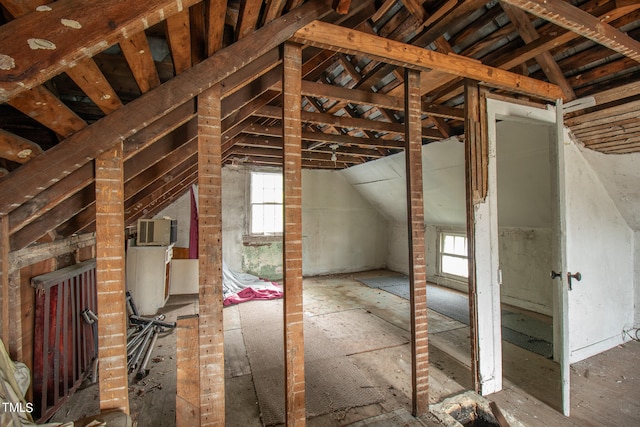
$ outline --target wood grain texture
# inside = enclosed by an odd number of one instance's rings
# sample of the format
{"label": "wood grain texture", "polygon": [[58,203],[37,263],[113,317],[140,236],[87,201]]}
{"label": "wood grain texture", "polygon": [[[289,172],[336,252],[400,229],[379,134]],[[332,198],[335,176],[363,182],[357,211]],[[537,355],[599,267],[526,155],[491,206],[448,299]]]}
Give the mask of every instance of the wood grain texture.
{"label": "wood grain texture", "polygon": [[557,86],[510,72],[487,66],[465,57],[454,55],[448,55],[357,31],[318,21],[315,21],[295,33],[291,40],[301,43],[345,53],[368,55],[380,61],[399,66],[412,68],[423,71],[434,70],[457,76],[470,78],[519,93],[523,93],[546,99],[554,100],[563,98],[563,93]]}
{"label": "wood grain texture", "polygon": [[283,102],[286,107],[283,111],[283,141],[284,221],[283,250],[284,254],[284,323],[285,345],[285,412],[286,424],[290,426],[305,426],[305,404],[303,300],[302,295],[302,194],[301,111],[302,50],[300,46],[288,42],[284,46]]}
{"label": "wood grain texture", "polygon": [[200,426],[225,426],[224,352],[223,321],[222,256],[222,158],[221,154],[222,134],[222,124],[221,85],[217,85],[198,96],[198,165],[199,277],[199,313],[200,319],[199,332],[200,354]]}
{"label": "wood grain texture", "polygon": [[[96,158],[95,196],[96,200],[96,249],[97,313],[100,319],[98,324],[100,410],[119,409],[128,415],[129,411],[126,337],[127,333],[127,312],[125,304],[125,255],[123,242],[125,241],[124,205],[123,194],[124,190],[123,167],[124,161],[122,143]],[[114,300],[113,295],[120,295]]]}
{"label": "wood grain texture", "polygon": [[237,70],[283,43],[298,29],[315,19],[325,15],[331,10],[327,0],[311,0],[297,9],[293,17],[280,18],[266,25],[252,35],[217,53],[201,64],[186,71],[152,91],[138,98],[87,128],[71,136],[42,155],[37,157],[3,179],[3,184],[0,188],[0,214],[6,213],[14,209],[26,200],[34,196],[120,141],[134,135],[148,124],[162,117],[213,85],[232,75]]}
{"label": "wood grain texture", "polygon": [[48,11],[27,14],[0,27],[0,43],[2,54],[13,59],[13,67],[3,67],[0,71],[0,102],[6,101],[19,93],[37,86],[64,71],[74,63],[92,56],[112,45],[149,27],[198,2],[197,0],[151,0],[143,2],[132,2],[125,0],[116,0],[107,2],[96,0],[85,1],[79,8],[76,0],[61,0],[47,5]]}
{"label": "wood grain texture", "polygon": [[407,202],[407,219],[409,242],[409,278],[410,284],[412,368],[412,411],[414,416],[420,416],[429,413],[429,359],[427,309],[426,268],[422,165],[421,105],[420,96],[420,76],[418,71],[407,69],[405,73],[405,124],[406,128],[405,147]]}

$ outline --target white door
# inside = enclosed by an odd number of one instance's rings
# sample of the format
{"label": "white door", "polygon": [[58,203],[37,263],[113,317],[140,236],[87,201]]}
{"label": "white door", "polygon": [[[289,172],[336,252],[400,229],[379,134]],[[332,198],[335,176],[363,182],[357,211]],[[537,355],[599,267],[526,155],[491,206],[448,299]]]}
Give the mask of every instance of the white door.
{"label": "white door", "polygon": [[[489,138],[488,191],[486,200],[475,208],[476,234],[476,273],[478,300],[478,358],[481,389],[485,395],[502,389],[503,363],[503,335],[511,334],[503,326],[504,304],[542,312],[546,306],[553,318],[553,355],[558,368],[554,369],[558,388],[557,396],[560,401],[552,405],[569,415],[569,378],[567,320],[567,308],[568,282],[566,274],[566,253],[563,210],[560,201],[564,199],[562,175],[557,172],[562,169],[562,117],[554,108],[544,109],[487,99],[488,134]],[[535,129],[540,130],[548,162],[538,175],[532,172],[531,180],[540,179],[542,189],[546,185],[546,194],[535,194],[530,181],[518,188],[516,181],[498,186],[498,162],[509,162],[509,156],[502,158],[498,155],[500,143],[497,130],[499,122],[521,129],[522,139]],[[534,260],[532,254],[527,266],[519,265],[505,243],[510,238],[519,250],[526,251],[532,247],[525,239],[539,239],[543,241],[541,251],[551,252]],[[547,218],[540,219],[535,207],[540,203],[546,203]],[[560,274],[551,281],[551,270]],[[540,198],[541,201],[532,201],[521,197]],[[501,196],[503,206],[499,213],[498,205]],[[533,281],[534,284],[522,285],[522,281]],[[527,172],[520,170],[520,181]],[[523,151],[528,149],[526,144],[520,144]],[[517,221],[527,219],[530,225]],[[504,175],[509,168],[502,167]],[[527,226],[533,230],[527,235]],[[514,283],[521,288],[514,290]],[[527,153],[515,153],[523,157]]]}

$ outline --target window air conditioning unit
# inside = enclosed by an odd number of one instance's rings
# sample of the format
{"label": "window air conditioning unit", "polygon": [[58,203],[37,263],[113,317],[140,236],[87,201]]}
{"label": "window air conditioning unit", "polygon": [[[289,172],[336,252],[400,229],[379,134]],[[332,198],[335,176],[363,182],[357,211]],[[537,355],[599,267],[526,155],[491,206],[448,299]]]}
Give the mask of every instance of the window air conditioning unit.
{"label": "window air conditioning unit", "polygon": [[137,246],[167,246],[177,241],[177,220],[171,219],[138,219],[137,236]]}

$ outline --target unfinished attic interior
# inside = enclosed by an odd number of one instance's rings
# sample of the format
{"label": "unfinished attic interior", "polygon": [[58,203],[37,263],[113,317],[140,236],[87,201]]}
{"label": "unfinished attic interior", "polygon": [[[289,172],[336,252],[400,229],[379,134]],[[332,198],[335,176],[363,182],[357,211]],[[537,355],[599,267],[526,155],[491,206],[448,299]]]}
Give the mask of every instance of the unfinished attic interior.
{"label": "unfinished attic interior", "polygon": [[634,0],[275,0],[195,1],[0,0],[0,335],[3,345],[0,425],[86,422],[108,419],[108,425],[169,426],[320,426],[471,425],[471,417],[496,426],[620,426],[640,423],[640,3]]}

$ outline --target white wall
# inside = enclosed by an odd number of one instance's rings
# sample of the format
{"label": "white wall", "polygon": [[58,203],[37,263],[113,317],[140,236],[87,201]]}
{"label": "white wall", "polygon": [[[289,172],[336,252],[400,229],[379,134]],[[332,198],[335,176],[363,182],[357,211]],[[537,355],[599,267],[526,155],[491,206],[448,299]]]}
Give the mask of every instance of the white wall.
{"label": "white wall", "polygon": [[169,217],[178,220],[178,234],[176,243],[173,245],[176,247],[189,248],[190,214],[190,192],[188,191],[181,196],[178,200],[161,211],[155,218]]}
{"label": "white wall", "polygon": [[[387,220],[375,209],[349,184],[338,171],[303,170],[303,275],[314,275],[361,271],[385,267],[387,256]],[[281,273],[282,251],[280,242],[250,244],[245,242],[247,198],[249,170],[243,168],[223,167],[223,256],[231,270],[240,271],[249,264],[255,267],[256,263],[270,263],[275,275]],[[188,192],[157,216],[169,216],[178,219],[179,233],[177,246],[188,247],[190,201]]]}
{"label": "white wall", "polygon": [[621,155],[609,155],[597,152],[578,146],[582,154],[597,174],[622,216],[630,227],[635,231],[634,256],[635,273],[634,278],[635,326],[640,326],[640,195],[640,153],[632,153]]}
{"label": "white wall", "polygon": [[[523,130],[524,124],[518,123],[501,126],[503,137],[514,141],[507,141],[500,154],[504,161],[499,171],[501,195],[498,199],[503,227],[501,243],[504,254],[503,297],[510,304],[549,315],[552,310],[552,289],[549,283],[550,213],[548,130],[543,127],[533,127]],[[456,138],[423,146],[423,174],[427,276],[430,282],[468,292],[467,280],[438,275],[438,232],[443,231],[466,232],[465,180],[464,171],[464,146]],[[409,266],[406,215],[405,156],[401,153],[341,171],[349,182],[389,220],[387,268],[407,274]],[[520,277],[526,264],[529,271],[524,278]],[[540,161],[546,162],[546,169],[541,170]],[[522,152],[523,140],[527,150]],[[531,142],[542,142],[537,146]],[[543,143],[548,145],[541,150]],[[521,137],[524,132],[528,138]],[[547,179],[540,179],[539,174]]]}
{"label": "white wall", "polygon": [[587,158],[569,136],[565,135],[564,153],[565,159],[565,192],[567,256],[568,270],[572,273],[581,272],[583,281],[574,282],[573,290],[569,292],[569,334],[571,354],[570,358],[571,364],[623,343],[622,329],[634,322],[634,233],[623,217]]}

